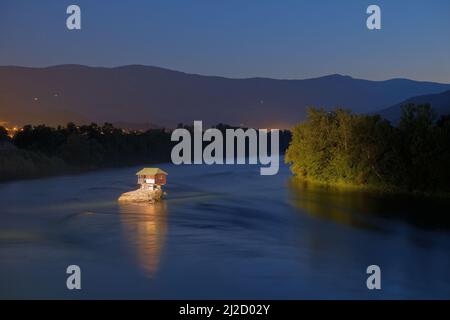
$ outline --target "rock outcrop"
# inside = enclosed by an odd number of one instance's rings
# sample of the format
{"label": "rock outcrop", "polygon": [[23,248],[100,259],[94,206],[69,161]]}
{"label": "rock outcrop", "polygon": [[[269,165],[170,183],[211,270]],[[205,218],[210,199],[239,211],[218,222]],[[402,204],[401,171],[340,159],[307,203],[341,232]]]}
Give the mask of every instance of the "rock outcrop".
{"label": "rock outcrop", "polygon": [[160,200],[163,194],[162,189],[152,190],[139,189],[137,190],[124,193],[119,197],[118,201],[123,202],[143,202],[154,203]]}

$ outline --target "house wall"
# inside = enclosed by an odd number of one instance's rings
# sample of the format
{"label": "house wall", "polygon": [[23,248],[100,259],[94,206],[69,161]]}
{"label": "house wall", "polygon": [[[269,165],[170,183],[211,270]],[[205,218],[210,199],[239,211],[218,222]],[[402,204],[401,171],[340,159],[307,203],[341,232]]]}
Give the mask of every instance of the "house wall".
{"label": "house wall", "polygon": [[[147,176],[144,175],[138,176],[138,184],[146,184],[153,183],[159,185],[165,185],[166,183],[166,175],[162,174],[155,174],[157,175]],[[145,181],[148,179],[152,179],[155,181]]]}
{"label": "house wall", "polygon": [[160,185],[165,185],[166,183],[166,175],[164,174],[156,174],[155,177],[155,184]]}

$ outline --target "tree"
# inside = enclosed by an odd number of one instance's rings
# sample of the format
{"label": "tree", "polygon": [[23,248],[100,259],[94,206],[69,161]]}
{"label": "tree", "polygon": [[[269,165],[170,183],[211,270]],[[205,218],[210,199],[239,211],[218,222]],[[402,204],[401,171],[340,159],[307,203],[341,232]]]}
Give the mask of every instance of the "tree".
{"label": "tree", "polygon": [[364,186],[374,186],[386,189],[403,189],[411,191],[423,191],[427,192],[450,191],[450,170],[448,166],[450,159],[450,117],[443,117],[436,123],[434,113],[430,105],[406,105],[403,109],[399,125],[395,127],[377,115],[356,115],[340,108],[332,112],[313,108],[309,110],[307,120],[294,127],[292,140],[286,153],[285,161],[291,165],[291,169],[294,174],[305,179],[334,184],[341,183]]}
{"label": "tree", "polygon": [[4,127],[0,126],[0,142],[9,141],[10,139],[8,135],[8,133],[6,129]]}

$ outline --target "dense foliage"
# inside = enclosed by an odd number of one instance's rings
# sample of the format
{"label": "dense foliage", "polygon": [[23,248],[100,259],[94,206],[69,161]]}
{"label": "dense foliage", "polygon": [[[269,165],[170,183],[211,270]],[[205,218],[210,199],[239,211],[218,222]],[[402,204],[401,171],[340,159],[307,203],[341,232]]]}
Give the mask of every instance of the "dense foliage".
{"label": "dense foliage", "polygon": [[307,121],[296,126],[292,133],[293,137],[286,154],[285,161],[290,164],[294,174],[305,179],[330,184],[341,184],[423,192],[450,192],[450,117],[446,116],[436,120],[430,105],[408,105],[403,107],[402,117],[396,126],[376,115],[357,115],[345,110],[340,109],[330,112],[320,109],[310,108]]}
{"label": "dense foliage", "polygon": [[109,167],[147,163],[164,162],[170,160],[170,152],[172,144],[170,140],[170,132],[163,129],[153,129],[146,132],[126,132],[107,123],[101,126],[95,124],[80,126],[70,123],[65,127],[52,128],[44,125],[23,127],[21,131],[17,132],[12,139],[8,137],[4,128],[0,128],[0,141],[2,145],[0,149],[0,180],[15,178],[37,176],[104,167]]}
{"label": "dense foliage", "polygon": [[[0,126],[0,180],[7,180],[17,178],[37,177],[41,176],[71,172],[77,172],[89,169],[164,162],[169,162],[172,148],[177,143],[171,141],[171,131],[163,129],[152,129],[145,132],[135,131],[125,131],[107,123],[101,126],[95,124],[80,126],[70,123],[66,126],[54,128],[43,125],[35,126],[26,125],[12,137],[8,137],[8,132]],[[291,135],[289,131],[280,131],[280,151],[284,153],[289,143]],[[215,127],[223,132],[228,129],[237,129],[224,124],[220,124]],[[188,130],[193,134],[193,127],[181,124],[177,127],[182,127]]]}

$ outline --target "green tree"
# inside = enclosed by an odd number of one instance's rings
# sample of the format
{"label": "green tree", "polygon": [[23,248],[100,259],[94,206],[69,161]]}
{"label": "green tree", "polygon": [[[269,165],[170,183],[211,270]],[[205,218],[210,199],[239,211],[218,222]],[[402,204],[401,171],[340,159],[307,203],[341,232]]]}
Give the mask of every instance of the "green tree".
{"label": "green tree", "polygon": [[332,111],[310,108],[307,120],[294,127],[292,140],[286,153],[285,161],[291,165],[291,169],[294,174],[305,179],[334,184],[341,183],[364,186],[373,186],[386,189],[402,189],[412,191],[423,191],[427,192],[450,191],[450,172],[448,165],[450,158],[450,117],[444,117],[436,122],[432,108],[428,105],[408,105],[403,107],[402,115],[397,128],[377,115],[356,115],[342,109]]}

